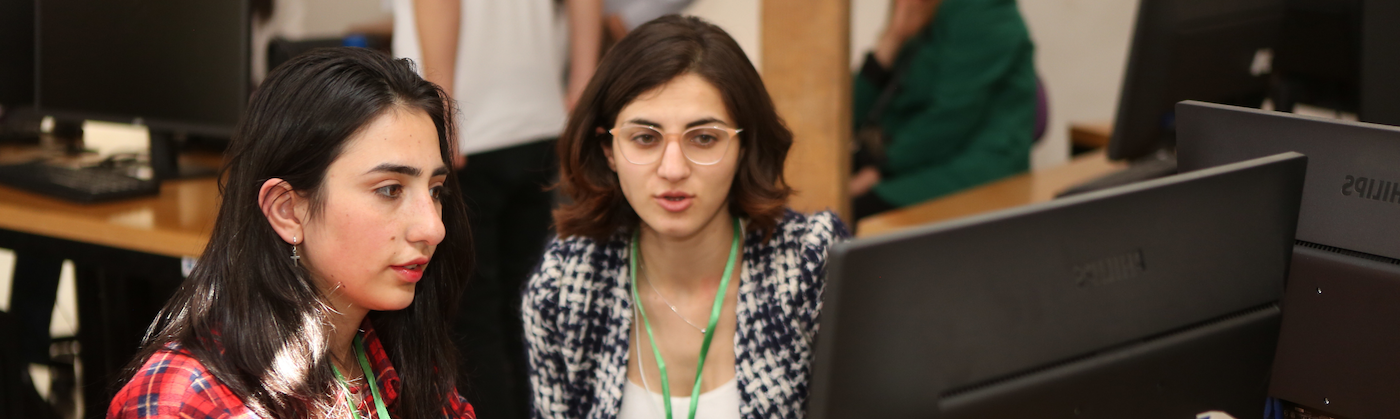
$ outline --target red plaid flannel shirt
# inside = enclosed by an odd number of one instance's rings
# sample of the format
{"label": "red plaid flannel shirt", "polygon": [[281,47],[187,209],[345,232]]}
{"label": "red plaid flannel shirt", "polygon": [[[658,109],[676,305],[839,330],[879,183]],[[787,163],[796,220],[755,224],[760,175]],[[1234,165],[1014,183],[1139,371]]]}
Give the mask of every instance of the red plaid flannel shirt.
{"label": "red plaid flannel shirt", "polygon": [[[188,418],[256,418],[239,397],[222,384],[194,358],[173,345],[152,355],[135,375],[115,396],[108,410],[107,419]],[[363,324],[368,358],[387,406],[396,399],[400,379],[367,319]],[[452,412],[445,412],[444,417],[459,419],[475,419],[474,411],[464,398],[454,391],[451,402]],[[351,391],[364,392],[364,397],[358,408],[363,418],[376,418],[372,395],[366,383]]]}

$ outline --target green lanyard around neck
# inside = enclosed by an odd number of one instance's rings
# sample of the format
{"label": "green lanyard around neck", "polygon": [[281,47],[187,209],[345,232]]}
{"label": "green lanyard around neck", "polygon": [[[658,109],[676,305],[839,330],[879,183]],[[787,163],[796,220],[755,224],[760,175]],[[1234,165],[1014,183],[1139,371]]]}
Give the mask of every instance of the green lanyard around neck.
{"label": "green lanyard around neck", "polygon": [[[705,331],[690,402],[688,418],[693,419],[696,414],[704,363],[720,316],[727,287],[735,264],[741,242],[741,224],[735,216],[733,228],[734,232],[729,254],[719,287],[716,292],[711,315]],[[639,227],[634,232],[631,245],[630,269],[632,274],[631,289],[633,299],[641,315],[659,369],[666,419],[672,419],[671,399],[666,365],[660,353],[645,311],[641,303],[637,289],[637,261],[640,257],[639,246]]]}
{"label": "green lanyard around neck", "polygon": [[[391,417],[387,412],[386,407],[378,389],[376,380],[366,355],[363,342],[360,336],[357,334],[354,339],[354,349],[360,365],[362,367],[368,386],[370,387],[376,410],[377,418],[382,419],[390,419]],[[333,371],[339,383],[346,392],[346,400],[354,419],[360,419],[356,405],[350,398],[350,389],[346,380],[340,371],[333,365]]]}

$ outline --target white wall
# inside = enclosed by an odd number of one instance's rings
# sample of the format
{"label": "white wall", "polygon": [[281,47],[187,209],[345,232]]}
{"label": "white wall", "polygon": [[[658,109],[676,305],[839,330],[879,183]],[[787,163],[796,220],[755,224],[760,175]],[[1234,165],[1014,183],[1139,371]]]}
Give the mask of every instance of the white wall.
{"label": "white wall", "polygon": [[1037,47],[1037,69],[1045,83],[1050,101],[1050,125],[1046,136],[1033,155],[1033,167],[1046,167],[1065,162],[1068,150],[1068,128],[1070,122],[1111,122],[1115,112],[1138,2],[1129,0],[1021,0],[1020,5]]}
{"label": "white wall", "polygon": [[[1068,128],[1070,122],[1111,122],[1116,105],[1137,5],[1134,0],[1020,0],[1019,4],[1037,48],[1036,65],[1049,97],[1050,122],[1045,136],[1032,155],[1032,167],[1038,169],[1062,164],[1068,157]],[[852,65],[854,70],[883,29],[890,0],[852,0]]]}
{"label": "white wall", "polygon": [[761,5],[760,0],[695,0],[683,13],[700,17],[720,27],[730,34],[746,53],[751,61],[761,71],[761,55],[759,27],[761,18]]}
{"label": "white wall", "polygon": [[345,30],[351,25],[386,19],[391,16],[389,8],[385,6],[381,0],[273,0],[278,1],[302,2],[305,12],[302,24],[303,33],[308,37],[338,37],[344,34]]}

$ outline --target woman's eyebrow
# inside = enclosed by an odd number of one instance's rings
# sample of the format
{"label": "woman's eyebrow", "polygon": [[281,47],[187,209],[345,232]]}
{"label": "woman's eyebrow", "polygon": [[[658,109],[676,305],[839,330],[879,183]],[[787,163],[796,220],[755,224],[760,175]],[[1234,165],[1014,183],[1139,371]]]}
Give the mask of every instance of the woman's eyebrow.
{"label": "woman's eyebrow", "polygon": [[[422,170],[416,167],[390,163],[383,163],[367,171],[365,174],[386,172],[391,173],[396,173],[406,175],[412,177],[417,177],[422,174]],[[445,165],[435,168],[431,174],[432,177],[441,176],[448,174],[449,170]]]}
{"label": "woman's eyebrow", "polygon": [[[398,164],[388,163],[382,163],[377,166],[364,173],[367,174],[382,172],[396,173],[415,177],[421,175],[422,170],[416,167]],[[445,172],[445,167],[440,169]]]}
{"label": "woman's eyebrow", "polygon": [[699,126],[717,123],[728,125],[729,124],[721,120],[716,118],[711,117],[694,121],[687,124],[686,127],[687,129]]}
{"label": "woman's eyebrow", "polygon": [[[687,123],[684,128],[691,128],[708,124],[719,123],[729,125],[727,122],[713,117],[707,117]],[[639,118],[635,118],[627,121],[627,123],[656,127],[660,127],[662,124]]]}

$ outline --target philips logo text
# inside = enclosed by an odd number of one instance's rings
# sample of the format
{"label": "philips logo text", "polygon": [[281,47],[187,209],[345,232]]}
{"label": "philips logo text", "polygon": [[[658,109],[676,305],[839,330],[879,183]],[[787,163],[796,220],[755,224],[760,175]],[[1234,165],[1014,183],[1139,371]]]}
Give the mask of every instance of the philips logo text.
{"label": "philips logo text", "polygon": [[1362,198],[1385,202],[1400,204],[1400,182],[1395,182],[1347,175],[1341,191],[1344,196],[1351,196],[1355,195]]}

